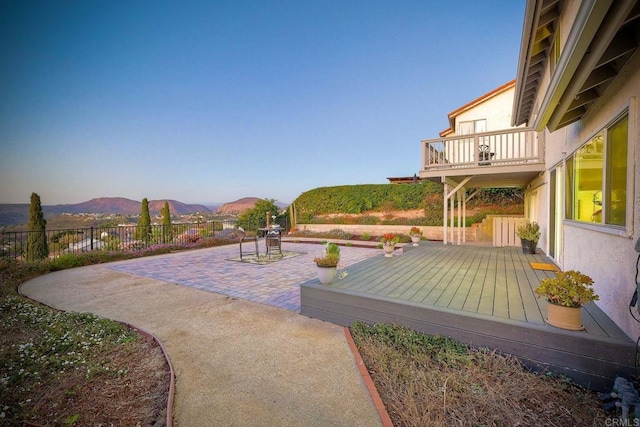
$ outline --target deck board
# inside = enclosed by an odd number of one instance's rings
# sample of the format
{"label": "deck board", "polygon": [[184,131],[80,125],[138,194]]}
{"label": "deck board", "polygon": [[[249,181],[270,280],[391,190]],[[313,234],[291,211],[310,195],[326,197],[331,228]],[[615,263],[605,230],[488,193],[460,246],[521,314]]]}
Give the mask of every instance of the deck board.
{"label": "deck board", "polygon": [[497,248],[444,245],[439,242],[421,242],[419,247],[396,252],[396,256],[388,259],[381,255],[347,267],[348,277],[326,287],[313,280],[301,285],[301,314],[348,326],[357,320],[371,322],[400,323],[426,333],[445,334],[472,344],[485,346],[516,355],[536,367],[548,368],[572,377],[582,384],[596,388],[604,386],[617,375],[634,375],[635,343],[594,304],[588,304],[583,311],[584,331],[564,331],[545,324],[547,300],[537,297],[533,291],[542,278],[554,276],[555,272],[532,269],[530,262],[552,262],[542,254],[526,255],[518,248]]}

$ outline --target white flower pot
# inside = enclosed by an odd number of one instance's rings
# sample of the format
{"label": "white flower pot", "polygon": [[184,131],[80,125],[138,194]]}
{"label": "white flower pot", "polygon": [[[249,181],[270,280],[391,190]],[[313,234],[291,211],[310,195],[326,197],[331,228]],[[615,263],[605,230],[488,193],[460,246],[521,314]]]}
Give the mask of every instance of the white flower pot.
{"label": "white flower pot", "polygon": [[383,243],[382,247],[385,254],[384,256],[387,257],[393,257],[393,253],[395,248],[395,244],[385,244]]}
{"label": "white flower pot", "polygon": [[336,273],[337,267],[325,267],[317,266],[318,277],[321,283],[324,284],[329,284],[333,282]]}
{"label": "white flower pot", "polygon": [[413,246],[419,246],[419,243],[418,243],[421,239],[422,238],[418,235],[412,235],[411,238],[411,240],[413,244]]}

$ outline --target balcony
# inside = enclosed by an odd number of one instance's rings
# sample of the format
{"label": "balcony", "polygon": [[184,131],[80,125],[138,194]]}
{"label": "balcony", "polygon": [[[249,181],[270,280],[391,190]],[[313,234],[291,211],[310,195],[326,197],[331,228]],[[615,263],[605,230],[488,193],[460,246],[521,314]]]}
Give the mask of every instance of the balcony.
{"label": "balcony", "polygon": [[469,187],[500,187],[523,186],[529,183],[536,175],[545,170],[543,144],[537,139],[537,133],[530,128],[511,129],[427,140],[422,141],[422,166],[419,177],[440,182],[447,178],[457,183],[465,179]]}

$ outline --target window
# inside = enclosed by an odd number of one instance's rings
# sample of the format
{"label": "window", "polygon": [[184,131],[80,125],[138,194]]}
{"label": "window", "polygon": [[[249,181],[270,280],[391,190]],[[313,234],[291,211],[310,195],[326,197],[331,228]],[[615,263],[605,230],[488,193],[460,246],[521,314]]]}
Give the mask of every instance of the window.
{"label": "window", "polygon": [[460,122],[458,126],[458,130],[457,135],[466,135],[485,132],[487,128],[486,119],[477,120]]}
{"label": "window", "polygon": [[566,197],[565,204],[566,218],[578,221],[598,224],[602,224],[625,227],[626,223],[627,154],[628,128],[628,115],[626,115],[604,129],[593,137],[566,160]]}

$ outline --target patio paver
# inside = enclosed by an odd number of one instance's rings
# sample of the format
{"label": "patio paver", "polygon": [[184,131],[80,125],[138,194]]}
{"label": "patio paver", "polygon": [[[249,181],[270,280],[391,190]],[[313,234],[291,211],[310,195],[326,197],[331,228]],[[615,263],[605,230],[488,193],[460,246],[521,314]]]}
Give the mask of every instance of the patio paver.
{"label": "patio paver", "polygon": [[[283,250],[302,253],[302,255],[263,265],[245,263],[229,260],[240,255],[238,245],[231,245],[132,260],[109,265],[108,268],[130,274],[164,281],[254,302],[282,308],[296,312],[300,312],[300,284],[317,277],[313,259],[321,254],[322,245],[309,243],[293,243],[283,242]],[[374,249],[341,246],[341,267],[349,272],[348,266],[372,257],[382,256],[382,252]],[[264,250],[264,242],[260,241],[260,251]]]}

